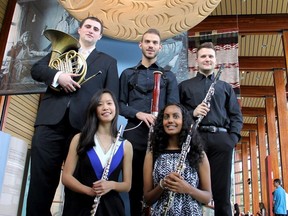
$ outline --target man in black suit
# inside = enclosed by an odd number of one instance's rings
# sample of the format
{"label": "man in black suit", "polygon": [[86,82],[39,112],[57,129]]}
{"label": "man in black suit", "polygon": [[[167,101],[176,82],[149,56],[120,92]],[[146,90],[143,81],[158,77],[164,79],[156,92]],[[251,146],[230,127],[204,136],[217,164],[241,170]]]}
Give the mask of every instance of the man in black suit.
{"label": "man in black suit", "polygon": [[[113,91],[118,99],[119,81],[116,60],[106,54],[96,50],[96,43],[102,37],[103,25],[101,21],[95,17],[88,17],[81,21],[78,31],[79,35],[79,42],[81,46],[79,53],[87,53],[87,71],[85,79],[90,79],[81,85],[74,80],[77,75],[67,71],[61,71],[53,69],[48,66],[51,57],[51,53],[32,66],[31,73],[33,79],[40,82],[44,82],[49,86],[41,101],[35,124],[35,133],[33,137],[31,155],[31,175],[29,191],[27,203],[27,216],[51,215],[50,209],[59,181],[62,164],[66,157],[71,139],[74,135],[80,131],[83,125],[86,109],[93,94],[98,90],[103,88],[107,88]],[[55,91],[55,87],[62,90]]]}

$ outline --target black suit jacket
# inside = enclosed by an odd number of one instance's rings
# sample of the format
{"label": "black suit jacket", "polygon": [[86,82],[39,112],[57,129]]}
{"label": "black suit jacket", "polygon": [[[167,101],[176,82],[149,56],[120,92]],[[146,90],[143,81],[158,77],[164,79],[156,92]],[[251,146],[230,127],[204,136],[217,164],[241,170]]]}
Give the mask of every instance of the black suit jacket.
{"label": "black suit jacket", "polygon": [[[62,119],[68,106],[69,106],[69,118],[71,125],[75,128],[80,130],[84,124],[87,108],[91,98],[98,89],[107,88],[114,92],[114,94],[118,100],[119,83],[117,65],[117,61],[110,56],[94,49],[87,58],[87,72],[85,77],[87,78],[101,71],[102,73],[95,76],[91,79],[83,84],[76,92],[70,93],[66,93],[63,90],[58,92],[48,87],[41,101],[36,120],[35,126],[42,125],[55,125]],[[49,67],[48,66],[50,60],[51,54],[49,54],[33,65],[31,72],[32,78],[40,82],[45,82],[49,87],[52,83],[55,75],[58,71]]]}

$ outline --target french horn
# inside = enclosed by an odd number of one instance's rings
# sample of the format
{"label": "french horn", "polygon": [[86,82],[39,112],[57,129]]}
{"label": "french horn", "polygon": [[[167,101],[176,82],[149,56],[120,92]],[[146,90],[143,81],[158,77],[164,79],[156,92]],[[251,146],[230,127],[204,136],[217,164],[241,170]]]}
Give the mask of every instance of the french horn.
{"label": "french horn", "polygon": [[[71,73],[80,75],[73,79],[80,85],[85,82],[85,77],[87,70],[87,66],[86,59],[82,55],[77,52],[80,47],[78,40],[72,36],[64,32],[58,30],[52,29],[48,29],[44,31],[44,35],[51,43],[52,48],[50,61],[49,62],[49,67],[61,71],[65,73]],[[61,86],[57,87],[49,86],[53,89],[59,91],[61,90]]]}

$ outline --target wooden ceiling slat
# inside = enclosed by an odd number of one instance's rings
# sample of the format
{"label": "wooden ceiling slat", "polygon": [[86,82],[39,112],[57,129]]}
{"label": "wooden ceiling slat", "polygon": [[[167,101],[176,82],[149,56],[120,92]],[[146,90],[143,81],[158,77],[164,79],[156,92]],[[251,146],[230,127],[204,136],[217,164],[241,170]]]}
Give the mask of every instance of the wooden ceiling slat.
{"label": "wooden ceiling slat", "polygon": [[239,38],[239,48],[243,48],[241,49],[239,49],[239,56],[245,56],[245,51],[246,53],[248,49],[247,44],[245,41],[247,39],[244,35],[243,38],[241,35]]}
{"label": "wooden ceiling slat", "polygon": [[[233,15],[260,14],[271,14],[288,13],[288,9],[287,7],[288,3],[287,0],[234,0],[222,0],[218,6],[217,5],[216,9],[210,14],[214,16],[217,15]],[[222,5],[226,5],[227,9],[227,11],[223,11],[221,10],[224,6]]]}
{"label": "wooden ceiling slat", "polygon": [[241,97],[258,97],[273,96],[275,95],[275,91],[274,87],[268,86],[243,86],[242,84],[241,89]]}
{"label": "wooden ceiling slat", "polygon": [[[257,73],[256,78],[255,76],[255,81],[259,83],[260,83],[261,86],[263,86],[265,82],[263,78],[264,77],[260,78],[260,76],[258,74],[260,73]],[[263,75],[265,78],[266,74],[266,73],[264,73]]]}
{"label": "wooden ceiling slat", "polygon": [[284,30],[288,28],[288,13],[286,14],[250,15],[229,15],[213,16],[209,16],[200,23],[188,31],[188,35],[197,32],[202,32],[215,30],[232,29],[239,28],[239,34],[246,34],[244,35],[253,34],[277,34]]}
{"label": "wooden ceiling slat", "polygon": [[271,47],[269,41],[269,36],[267,35],[263,35],[263,40],[261,45],[261,49],[264,54],[264,56],[269,56],[270,50],[271,52]]}
{"label": "wooden ceiling slat", "polygon": [[249,116],[253,117],[258,116],[264,116],[266,115],[265,108],[253,107],[241,107],[241,111],[244,117],[245,116]]}
{"label": "wooden ceiling slat", "polygon": [[253,52],[251,56],[261,56],[261,50],[262,52],[261,48],[263,43],[263,35],[259,35],[259,37],[254,37],[255,41],[255,47],[254,49],[250,49],[250,50],[254,50],[254,54]]}
{"label": "wooden ceiling slat", "polygon": [[273,56],[279,56],[279,54],[280,52],[282,57],[283,55],[284,54],[280,51],[279,53],[280,46],[282,45],[281,41],[282,43],[281,35],[280,37],[278,36],[277,38],[277,35],[274,35],[270,37],[271,39],[271,50],[270,55]]}
{"label": "wooden ceiling slat", "polygon": [[267,4],[266,5],[268,6],[266,6],[268,10],[267,11],[268,14],[271,14],[275,11],[277,11],[277,6],[279,2],[278,1],[273,3],[273,2],[268,0]]}
{"label": "wooden ceiling slat", "polygon": [[288,0],[283,0],[282,2],[282,6],[281,4],[279,10],[280,11],[283,13],[287,13],[287,10]]}
{"label": "wooden ceiling slat", "polygon": [[257,9],[257,13],[255,14],[261,14],[261,13],[263,10],[264,4],[263,6],[263,1],[261,0],[257,0],[257,4],[256,5]]}
{"label": "wooden ceiling slat", "polygon": [[231,5],[231,1],[228,1],[229,8],[228,6],[228,8],[232,10],[230,11],[237,11],[238,7],[237,8],[237,4],[233,4],[233,2]]}
{"label": "wooden ceiling slat", "polygon": [[247,131],[251,130],[255,130],[256,132],[257,128],[257,124],[243,124],[243,126],[242,130],[246,131],[249,130]]}
{"label": "wooden ceiling slat", "polygon": [[264,57],[244,56],[239,56],[239,67],[240,71],[244,70],[245,71],[271,71],[275,68],[285,68],[285,58],[283,57]]}
{"label": "wooden ceiling slat", "polygon": [[280,35],[276,35],[278,36],[277,41],[275,44],[277,44],[275,45],[280,47],[276,47],[277,52],[278,50],[278,55],[276,56],[284,56],[283,46],[282,39],[282,34]]}
{"label": "wooden ceiling slat", "polygon": [[274,87],[273,74],[274,73],[264,73],[264,79],[262,76],[260,80],[261,81],[261,85],[266,86],[264,85],[269,85],[271,82]]}
{"label": "wooden ceiling slat", "polygon": [[248,9],[247,12],[249,14],[254,13],[256,12],[252,10],[253,7],[253,9],[257,7],[252,5],[255,4],[256,1],[250,1],[250,6],[246,8]]}
{"label": "wooden ceiling slat", "polygon": [[[228,10],[229,7],[230,9],[230,5],[229,6],[227,9],[227,4],[223,4],[221,8],[222,13],[226,14]],[[229,4],[230,4],[230,0],[229,2],[228,0]]]}

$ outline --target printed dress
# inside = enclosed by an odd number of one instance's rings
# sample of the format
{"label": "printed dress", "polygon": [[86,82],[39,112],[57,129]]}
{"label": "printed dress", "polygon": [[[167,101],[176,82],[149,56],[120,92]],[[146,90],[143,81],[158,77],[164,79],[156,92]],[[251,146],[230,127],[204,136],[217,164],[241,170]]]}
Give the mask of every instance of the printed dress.
{"label": "printed dress", "polygon": [[[89,151],[82,157],[84,158],[79,158],[74,174],[75,178],[76,178],[83,184],[91,187],[94,181],[101,179],[104,167],[101,163],[101,157],[105,153],[99,154],[99,147],[96,151],[96,147],[99,146],[97,140],[95,140],[96,146]],[[64,205],[63,216],[90,216],[95,197],[92,197],[87,195],[74,192],[67,188],[65,188],[65,201]],[[118,192],[113,190],[108,193],[102,196],[101,196],[99,205],[95,216],[124,216],[125,214],[124,204]],[[119,141],[118,146],[119,146],[117,151],[114,155],[112,160],[108,177],[108,180],[118,181],[119,175],[123,165],[124,149],[124,141]],[[110,155],[111,148],[106,154]]]}
{"label": "printed dress", "polygon": [[[202,207],[200,203],[187,194],[183,194],[175,193],[174,200],[169,210],[167,215],[172,216],[202,216]],[[168,174],[173,171],[176,171],[176,166],[178,162],[180,155],[181,150],[167,150],[157,158],[154,165],[153,174],[154,185],[159,184],[160,180],[164,178]],[[199,177],[196,169],[190,167],[187,159],[184,166],[184,170],[181,174],[188,183],[194,187],[198,188],[199,182]],[[164,190],[161,196],[153,206],[152,215],[157,216],[163,215],[163,211],[165,204],[168,200],[169,195],[168,190]]]}

